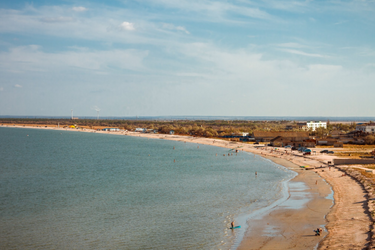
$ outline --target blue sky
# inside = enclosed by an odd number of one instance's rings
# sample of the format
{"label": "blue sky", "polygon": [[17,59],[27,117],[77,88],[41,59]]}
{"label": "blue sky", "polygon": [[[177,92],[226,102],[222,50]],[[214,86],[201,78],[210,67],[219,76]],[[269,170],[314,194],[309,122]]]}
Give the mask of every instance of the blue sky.
{"label": "blue sky", "polygon": [[258,1],[163,0],[113,1],[29,1],[0,1],[0,115],[70,115],[70,109],[77,116],[95,116],[98,108],[102,116],[211,115],[258,116],[375,116],[375,0],[342,1],[338,0],[316,1],[309,0],[303,1],[268,0]]}

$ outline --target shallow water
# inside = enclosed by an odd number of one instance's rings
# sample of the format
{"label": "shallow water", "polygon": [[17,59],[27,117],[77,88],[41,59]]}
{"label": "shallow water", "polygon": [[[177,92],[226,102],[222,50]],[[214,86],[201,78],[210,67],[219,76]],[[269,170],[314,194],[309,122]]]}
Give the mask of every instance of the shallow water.
{"label": "shallow water", "polygon": [[229,249],[243,233],[244,227],[237,231],[228,229],[231,221],[251,212],[267,206],[283,196],[282,181],[292,178],[294,173],[258,156],[242,152],[237,155],[228,149],[189,143],[114,135],[30,129],[0,128],[0,249],[199,249]]}

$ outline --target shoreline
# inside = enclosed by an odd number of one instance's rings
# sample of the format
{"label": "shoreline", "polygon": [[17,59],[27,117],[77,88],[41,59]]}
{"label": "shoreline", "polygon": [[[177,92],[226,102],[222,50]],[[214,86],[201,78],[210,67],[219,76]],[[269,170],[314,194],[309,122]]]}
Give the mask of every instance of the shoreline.
{"label": "shoreline", "polygon": [[[275,163],[283,166],[288,169],[297,173],[297,175],[286,183],[289,197],[257,218],[247,221],[250,225],[247,231],[247,234],[237,249],[239,250],[246,249],[315,249],[328,233],[325,229],[327,223],[324,217],[329,213],[330,209],[333,205],[333,197],[330,199],[332,192],[330,185],[324,181],[318,174],[313,171],[301,170],[299,166],[284,159],[268,156],[264,157],[271,160]],[[313,230],[319,227],[324,229],[321,236],[315,236]],[[319,185],[314,183],[319,182]]]}
{"label": "shoreline", "polygon": [[[263,215],[248,226],[243,238],[237,249],[324,249],[334,247],[342,249],[364,248],[370,241],[368,235],[371,221],[361,205],[366,194],[359,183],[347,176],[341,176],[342,172],[337,168],[327,168],[321,169],[322,163],[331,160],[335,156],[323,157],[302,157],[277,151],[256,149],[254,145],[227,141],[216,139],[187,136],[156,134],[144,134],[133,132],[113,132],[97,131],[88,129],[80,130],[51,127],[40,127],[9,125],[1,126],[2,127],[46,129],[76,132],[85,132],[142,137],[180,141],[215,146],[249,152],[271,160],[276,163],[296,172],[297,176],[287,182],[289,192],[296,197],[314,196],[303,206],[297,209],[291,205],[285,204],[290,200],[298,201],[298,199],[288,199],[280,205],[267,210],[268,214]],[[324,230],[323,236],[315,237],[313,230],[320,225],[324,225],[329,231]],[[300,187],[293,191],[293,183],[305,183],[306,187],[301,191]],[[334,191],[334,206],[326,197],[332,190]],[[311,170],[301,170],[302,164],[319,169]],[[353,209],[356,209],[355,217],[351,216]],[[319,185],[315,184],[319,178]],[[312,218],[306,219],[306,215]],[[264,221],[272,221],[267,223]]]}

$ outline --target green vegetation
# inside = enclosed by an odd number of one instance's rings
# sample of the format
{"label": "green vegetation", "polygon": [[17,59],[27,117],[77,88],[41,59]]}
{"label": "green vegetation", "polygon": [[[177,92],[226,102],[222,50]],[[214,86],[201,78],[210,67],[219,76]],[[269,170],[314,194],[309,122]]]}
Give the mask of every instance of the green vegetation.
{"label": "green vegetation", "polygon": [[[58,123],[61,127],[75,124],[80,127],[94,128],[113,127],[117,127],[121,129],[131,130],[135,130],[135,128],[144,128],[157,130],[158,132],[167,134],[170,130],[174,130],[175,134],[200,136],[209,137],[215,137],[225,135],[239,134],[243,132],[252,134],[255,131],[285,131],[285,127],[289,125],[293,125],[297,122],[285,121],[265,121],[221,120],[193,120],[163,120],[104,120],[82,119],[73,120],[69,119],[23,119],[8,118],[4,119],[0,119],[0,124],[8,124],[41,125],[52,125],[57,126]],[[301,131],[297,129],[293,129],[293,131]]]}
{"label": "green vegetation", "polygon": [[[69,119],[31,119],[9,118],[0,119],[0,124],[9,125],[13,124],[41,126],[57,126],[58,123],[60,127],[74,125],[85,128],[98,129],[106,127],[115,127],[126,130],[133,131],[137,128],[143,128],[157,130],[159,133],[168,134],[170,130],[174,130],[177,135],[189,135],[205,137],[215,137],[227,135],[242,135],[242,133],[247,133],[251,134],[255,131],[305,131],[297,128],[297,121],[288,121],[284,120],[276,121],[256,121],[234,120],[119,120],[121,119],[111,120],[77,119],[73,120]],[[317,128],[316,131],[308,130],[310,136],[315,136],[321,138],[329,137],[332,131],[349,132],[355,129],[356,123],[346,124],[337,123],[333,124],[327,121],[327,129],[323,128]],[[375,144],[375,136],[369,135],[364,138],[367,144]]]}

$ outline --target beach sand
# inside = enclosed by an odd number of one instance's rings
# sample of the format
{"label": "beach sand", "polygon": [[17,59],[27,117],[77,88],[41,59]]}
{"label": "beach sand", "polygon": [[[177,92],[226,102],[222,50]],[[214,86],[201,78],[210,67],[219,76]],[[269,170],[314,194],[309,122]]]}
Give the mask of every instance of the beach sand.
{"label": "beach sand", "polygon": [[326,230],[322,232],[321,236],[315,236],[313,230],[326,224],[325,215],[329,212],[330,208],[333,204],[333,200],[328,198],[332,192],[330,186],[322,180],[320,176],[313,171],[303,170],[296,165],[284,159],[268,157],[276,163],[285,166],[299,174],[288,183],[290,195],[287,201],[273,208],[265,215],[259,218],[249,221],[249,228],[245,237],[238,249],[314,249],[327,233]]}
{"label": "beach sand", "polygon": [[[171,140],[216,146],[250,152],[263,156],[298,173],[298,175],[288,183],[290,196],[288,200],[271,209],[261,217],[248,221],[249,227],[238,249],[366,249],[369,243],[370,228],[371,220],[366,207],[366,192],[358,182],[347,176],[341,176],[344,174],[336,168],[332,167],[319,168],[336,157],[323,155],[304,157],[282,151],[260,150],[253,145],[216,139],[185,136],[158,134],[149,134],[130,132],[112,132],[96,131],[88,129],[82,130],[35,126],[32,128],[45,129],[55,129],[73,131],[123,135]],[[324,231],[321,236],[315,236],[313,230],[324,225],[328,232]],[[334,204],[331,208],[332,200],[327,198],[331,192],[330,185],[334,191]],[[303,170],[298,166],[306,166],[318,168],[314,170]],[[27,128],[31,126],[8,125],[7,127],[14,127]],[[328,186],[324,179],[330,184]]]}

